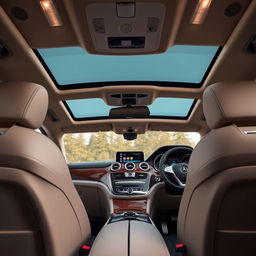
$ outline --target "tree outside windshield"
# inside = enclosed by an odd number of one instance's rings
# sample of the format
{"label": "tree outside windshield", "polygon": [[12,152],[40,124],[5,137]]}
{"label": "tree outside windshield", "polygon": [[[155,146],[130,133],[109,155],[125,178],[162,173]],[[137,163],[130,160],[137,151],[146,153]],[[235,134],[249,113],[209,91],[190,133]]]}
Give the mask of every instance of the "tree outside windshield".
{"label": "tree outside windshield", "polygon": [[144,134],[138,135],[137,139],[133,141],[124,140],[122,135],[118,135],[113,132],[82,133],[76,134],[66,134],[64,137],[64,143],[66,158],[68,162],[72,163],[77,162],[100,161],[104,161],[115,160],[116,152],[119,151],[143,151],[144,153],[145,159],[161,146],[170,145],[189,145],[193,147],[197,144],[200,139],[200,135],[198,133],[172,132],[150,131]]}

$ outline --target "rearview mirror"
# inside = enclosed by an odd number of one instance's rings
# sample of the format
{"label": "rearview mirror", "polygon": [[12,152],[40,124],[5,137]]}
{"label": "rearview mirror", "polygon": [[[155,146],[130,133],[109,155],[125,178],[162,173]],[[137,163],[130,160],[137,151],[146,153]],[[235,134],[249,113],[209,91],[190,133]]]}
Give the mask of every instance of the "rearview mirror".
{"label": "rearview mirror", "polygon": [[133,140],[137,139],[137,133],[124,133],[123,136],[125,140]]}

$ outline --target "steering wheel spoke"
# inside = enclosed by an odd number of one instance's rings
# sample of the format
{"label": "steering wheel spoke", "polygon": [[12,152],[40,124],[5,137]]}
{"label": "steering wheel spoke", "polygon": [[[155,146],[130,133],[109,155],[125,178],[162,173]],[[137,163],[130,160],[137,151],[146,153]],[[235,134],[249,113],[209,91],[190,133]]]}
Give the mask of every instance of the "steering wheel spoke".
{"label": "steering wheel spoke", "polygon": [[172,166],[168,166],[164,168],[164,172],[173,174],[174,172]]}
{"label": "steering wheel spoke", "polygon": [[164,171],[165,172],[169,174],[172,174],[173,177],[179,186],[184,187],[185,187],[186,184],[181,181],[175,173],[173,169],[173,166],[169,166],[165,168]]}

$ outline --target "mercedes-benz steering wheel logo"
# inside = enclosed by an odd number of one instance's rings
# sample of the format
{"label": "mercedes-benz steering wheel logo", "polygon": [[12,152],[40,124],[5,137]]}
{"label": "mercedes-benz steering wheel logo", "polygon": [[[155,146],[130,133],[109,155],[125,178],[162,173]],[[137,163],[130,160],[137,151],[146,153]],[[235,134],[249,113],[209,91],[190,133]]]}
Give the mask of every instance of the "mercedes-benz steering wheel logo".
{"label": "mercedes-benz steering wheel logo", "polygon": [[180,167],[180,171],[183,173],[187,173],[188,169],[189,168],[185,165],[183,165]]}

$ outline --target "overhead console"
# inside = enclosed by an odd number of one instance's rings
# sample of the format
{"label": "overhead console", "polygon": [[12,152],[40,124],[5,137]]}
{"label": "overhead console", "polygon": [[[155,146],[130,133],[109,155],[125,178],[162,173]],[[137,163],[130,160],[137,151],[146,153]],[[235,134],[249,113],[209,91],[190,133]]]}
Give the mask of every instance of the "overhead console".
{"label": "overhead console", "polygon": [[130,105],[143,106],[150,105],[152,102],[152,96],[148,93],[141,93],[131,92],[129,93],[118,93],[108,94],[106,99],[108,104],[108,105],[115,106],[125,106]]}
{"label": "overhead console", "polygon": [[119,54],[151,53],[158,50],[160,43],[166,9],[164,5],[160,3],[145,2],[136,3],[138,2],[118,2],[116,3],[96,3],[87,5],[86,12],[87,20],[95,50],[100,53]]}

